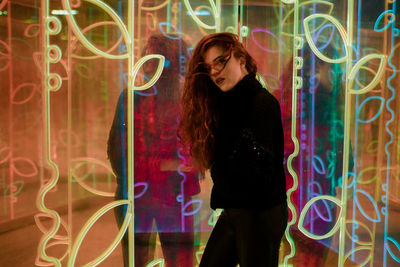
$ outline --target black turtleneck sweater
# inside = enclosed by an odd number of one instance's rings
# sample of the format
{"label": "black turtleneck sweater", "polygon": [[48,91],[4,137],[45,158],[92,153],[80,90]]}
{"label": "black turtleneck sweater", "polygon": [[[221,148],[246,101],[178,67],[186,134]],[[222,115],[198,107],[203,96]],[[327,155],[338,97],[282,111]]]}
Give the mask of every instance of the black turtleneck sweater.
{"label": "black turtleneck sweater", "polygon": [[218,121],[215,133],[215,142],[213,162],[211,169],[211,174],[214,184],[211,195],[211,209],[222,208],[265,209],[283,203],[286,199],[286,186],[283,162],[284,153],[283,134],[279,101],[257,82],[254,74],[249,74],[244,77],[235,87],[227,92],[221,92],[217,103]]}

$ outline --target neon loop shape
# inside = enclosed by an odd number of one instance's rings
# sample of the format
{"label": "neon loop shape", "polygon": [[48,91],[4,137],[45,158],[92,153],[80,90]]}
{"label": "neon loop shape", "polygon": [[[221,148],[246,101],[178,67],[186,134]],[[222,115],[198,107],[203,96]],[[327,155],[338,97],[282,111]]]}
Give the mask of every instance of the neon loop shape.
{"label": "neon loop shape", "polygon": [[146,7],[142,6],[143,2],[143,0],[140,0],[139,3],[140,9],[146,11],[155,11],[162,8],[168,4],[168,3],[172,1],[171,0],[167,0],[163,3],[158,5],[159,6],[150,7]]}
{"label": "neon loop shape", "polygon": [[331,22],[337,29],[341,37],[344,44],[347,44],[347,37],[346,32],[342,25],[340,24],[338,20],[333,17],[328,15],[318,14],[313,14],[305,18],[303,23],[304,25],[304,30],[307,41],[310,47],[317,57],[324,61],[328,62],[329,63],[340,63],[345,62],[348,56],[348,49],[346,45],[345,46],[345,54],[342,58],[334,59],[329,58],[322,54],[317,48],[311,35],[311,32],[309,26],[309,22],[313,20],[313,19],[322,18],[327,20]]}
{"label": "neon loop shape", "polygon": [[[374,31],[379,32],[385,31],[387,29],[392,25],[393,25],[395,21],[395,17],[393,13],[393,10],[387,10],[380,14],[380,15],[377,19],[374,25]],[[378,27],[384,17],[385,17],[386,13],[389,17],[389,20],[388,20],[386,25],[383,25],[383,27],[379,28]]]}
{"label": "neon loop shape", "polygon": [[400,263],[400,258],[395,255],[390,248],[389,243],[390,242],[396,247],[399,252],[400,250],[400,246],[398,242],[394,239],[393,238],[388,236],[386,239],[384,246],[385,248],[389,253],[392,258],[396,261]]}
{"label": "neon loop shape", "polygon": [[[46,249],[59,245],[64,245],[66,246],[65,251],[65,253],[60,257],[57,258],[61,261],[63,261],[68,254],[68,249],[69,241],[67,240],[62,240],[60,241],[54,241],[46,245]],[[46,261],[41,261],[41,260],[38,253],[36,256],[35,264],[38,266],[54,266],[54,264]]]}
{"label": "neon loop shape", "polygon": [[[81,41],[82,45],[86,47],[90,51],[99,56],[110,59],[124,59],[128,58],[131,53],[130,49],[130,45],[127,45],[129,51],[125,54],[119,55],[113,55],[106,53],[102,51],[97,48],[91,43],[88,40],[83,34],[77,24],[72,14],[72,11],[70,5],[69,0],[63,0],[62,2],[63,8],[67,10],[68,14],[66,16],[68,22],[77,38]],[[128,32],[122,20],[114,10],[106,4],[101,1],[97,0],[85,0],[88,2],[99,7],[104,10],[107,14],[111,16],[119,27],[122,33],[122,35],[126,44],[131,44],[132,41]]]}
{"label": "neon loop shape", "polygon": [[24,182],[23,180],[19,180],[15,181],[14,179],[13,184],[9,185],[4,189],[3,194],[3,195],[5,198],[10,197],[12,198],[18,196],[22,190],[24,186]]}
{"label": "neon loop shape", "polygon": [[61,145],[62,145],[65,147],[69,146],[68,145],[67,139],[67,135],[70,134],[71,140],[70,144],[71,148],[77,148],[81,144],[78,136],[75,132],[71,131],[68,133],[69,132],[65,129],[62,129],[58,131],[57,138]]}
{"label": "neon loop shape", "polygon": [[378,59],[380,60],[380,64],[378,68],[378,70],[375,76],[371,82],[363,88],[359,90],[349,89],[349,92],[353,94],[363,94],[368,92],[371,90],[378,84],[381,77],[383,73],[384,65],[385,67],[386,58],[384,55],[378,54],[370,54],[360,59],[352,68],[350,72],[348,77],[350,81],[350,84],[353,84],[356,75],[358,74],[361,67],[363,65],[369,61],[373,59]]}
{"label": "neon loop shape", "polygon": [[[178,32],[176,26],[168,22],[160,22],[159,24],[159,28],[162,34],[166,37],[173,40],[179,40],[181,38],[182,34],[181,32]],[[177,35],[178,36],[173,36],[168,34],[164,29],[165,25],[166,26],[172,27],[175,32]]]}
{"label": "neon loop shape", "polygon": [[89,158],[83,157],[81,158],[76,158],[71,161],[75,162],[79,162],[71,169],[72,176],[80,185],[88,191],[96,195],[98,195],[106,197],[114,197],[114,192],[106,192],[98,190],[95,189],[90,187],[84,183],[82,178],[78,176],[75,172],[79,168],[84,164],[91,163],[97,165],[99,165],[104,168],[109,172],[112,173],[112,171],[108,165],[101,161],[93,158]]}
{"label": "neon loop shape", "polygon": [[[71,251],[71,255],[68,262],[68,266],[75,266],[75,262],[78,251],[83,240],[90,229],[99,218],[106,213],[114,208],[118,206],[125,205],[129,205],[131,208],[131,202],[128,200],[120,200],[109,203],[97,211],[85,224],[79,233],[72,247]],[[92,261],[86,264],[85,266],[95,266],[102,261],[108,256],[109,256],[116,247],[121,240],[127,229],[132,218],[132,214],[129,212],[130,208],[125,216],[124,221],[115,239],[105,251],[98,257]]]}
{"label": "neon loop shape", "polygon": [[[82,34],[83,34],[97,27],[99,27],[107,25],[118,25],[114,22],[110,21],[104,21],[102,22],[98,22],[90,25],[83,29],[81,30]],[[73,58],[82,59],[95,59],[101,57],[100,55],[90,56],[80,56],[73,53],[72,56]],[[122,34],[121,36],[117,41],[110,49],[105,52],[108,53],[108,54],[116,49],[122,42]],[[74,38],[72,42],[71,43],[71,47],[74,48],[76,47],[76,44],[78,40],[77,38]]]}
{"label": "neon loop shape", "polygon": [[[49,214],[43,213],[39,213],[34,215],[34,219],[36,223],[37,226],[42,233],[45,233],[49,231],[44,224],[43,225],[40,219],[41,217],[43,218],[52,219],[52,218]],[[52,238],[60,241],[63,240],[68,240],[68,234],[66,235],[57,235],[57,234],[52,237]],[[68,233],[69,227],[68,229],[67,225],[64,220],[60,220],[60,224],[67,233]]]}
{"label": "neon loop shape", "polygon": [[322,175],[326,173],[325,166],[324,162],[323,161],[320,156],[315,155],[313,156],[312,165],[314,169],[317,173]]}
{"label": "neon loop shape", "polygon": [[[322,202],[326,209],[328,218],[327,216],[326,218],[321,211],[319,209],[317,205],[314,205],[313,208],[317,214],[323,221],[327,222],[331,222],[333,217],[330,209],[325,199],[322,199]],[[311,197],[313,197],[320,196],[322,193],[322,189],[319,183],[318,183],[314,181],[313,183],[309,184],[309,190]],[[317,186],[318,190],[318,193],[313,192],[311,187],[313,184]]]}
{"label": "neon loop shape", "polygon": [[[219,21],[220,17],[220,15],[218,11],[215,3],[214,0],[208,0],[210,4],[211,8],[211,13],[213,16],[215,20],[215,24],[213,25],[208,25],[201,21],[198,17],[194,12],[189,1],[190,0],[184,0],[184,3],[189,13],[193,19],[199,26],[203,28],[212,30],[217,28],[217,22]],[[200,6],[196,9],[198,9],[202,7],[209,8],[206,6]]]}
{"label": "neon loop shape", "polygon": [[[360,123],[369,123],[373,121],[378,118],[381,114],[384,107],[384,103],[385,99],[383,97],[377,96],[370,96],[363,101],[356,110],[356,121]],[[379,108],[372,118],[366,120],[360,119],[360,114],[367,102],[371,103],[372,102],[380,102]]]}
{"label": "neon loop shape", "polygon": [[[33,83],[22,83],[13,90],[11,94],[12,96],[11,104],[24,104],[31,100],[33,97],[35,92],[36,92],[40,93],[38,91],[37,85]],[[16,102],[15,97],[19,91],[21,91],[23,87],[30,88],[29,91],[30,92],[28,96],[24,99],[17,101]]]}
{"label": "neon loop shape", "polygon": [[[357,266],[366,266],[368,262],[372,259],[372,246],[362,246],[358,247],[349,251],[344,257],[344,262],[354,253],[365,250],[369,251],[368,256],[361,264],[357,264]],[[343,265],[346,266],[347,266],[347,264]]]}
{"label": "neon loop shape", "polygon": [[[275,34],[270,31],[266,29],[254,29],[252,30],[251,31],[251,35],[252,39],[256,45],[257,46],[262,50],[266,52],[275,53],[276,53],[284,49],[284,44]],[[270,49],[261,45],[256,39],[254,35],[259,32],[265,33],[268,35],[269,35],[278,42],[278,49]]]}
{"label": "neon loop shape", "polygon": [[[154,84],[150,87],[154,90],[151,92],[144,92],[135,90],[134,93],[138,95],[146,97],[151,96],[157,95],[158,94],[158,90],[155,84]],[[128,75],[128,73],[124,73],[123,76],[123,80],[125,85],[129,84],[128,83],[127,79]],[[150,81],[150,78],[144,74],[138,73],[138,75],[143,77],[146,81]]]}
{"label": "neon loop shape", "polygon": [[[269,88],[273,90],[281,90],[282,86],[280,79],[276,76],[270,73],[267,73],[263,75],[266,77],[268,77],[272,79],[267,79],[263,82],[266,84],[267,88]],[[271,85],[272,83],[277,85],[278,86],[273,86]],[[267,82],[271,80],[274,80],[270,82]],[[260,74],[261,79],[263,78]]]}
{"label": "neon loop shape", "polygon": [[[359,210],[365,218],[372,222],[373,222],[377,223],[381,221],[381,217],[379,212],[378,207],[376,203],[373,199],[368,193],[363,190],[359,189],[356,190],[355,201],[357,206]],[[366,214],[366,213],[361,205],[359,200],[359,196],[360,194],[364,195],[370,202],[374,208],[375,214],[376,214],[376,218],[373,218]]]}
{"label": "neon loop shape", "polygon": [[346,235],[354,242],[360,245],[363,245],[368,246],[373,244],[373,234],[371,230],[362,222],[358,221],[352,221],[346,220],[346,224],[354,225],[354,229],[359,229],[361,225],[369,235],[371,241],[369,242],[360,241],[358,238],[354,238],[349,232],[347,226],[345,229]]}
{"label": "neon loop shape", "polygon": [[[138,60],[135,65],[133,69],[132,77],[131,82],[133,83],[130,87],[134,89],[132,90],[145,90],[153,86],[157,81],[161,75],[164,65],[165,61],[165,57],[161,55],[157,55],[153,54],[151,55],[147,55]],[[153,77],[145,85],[139,86],[134,86],[134,82],[140,68],[146,61],[150,60],[151,59],[159,59],[159,63],[157,67],[156,71]]]}
{"label": "neon loop shape", "polygon": [[[35,164],[31,159],[22,157],[16,157],[11,159],[11,168],[14,173],[20,176],[25,177],[32,177],[37,175],[38,174],[38,170]],[[28,172],[22,173],[24,172],[19,171],[15,164],[17,162],[23,162],[28,165],[30,165],[31,169],[32,169],[31,172],[26,173]]]}
{"label": "neon loop shape", "polygon": [[[281,24],[283,25],[288,24],[287,21],[290,16],[293,14],[296,7],[299,11],[301,9],[299,8],[304,8],[304,6],[308,5],[313,6],[316,4],[325,5],[329,7],[328,15],[329,14],[331,14],[333,10],[334,4],[326,1],[316,0],[311,1],[307,1],[300,3],[301,4],[296,3],[296,0],[284,1],[280,0],[285,3],[287,2],[291,4],[295,4],[295,7],[290,10],[282,20]],[[282,32],[282,34],[287,36],[292,38],[293,34],[285,32]],[[322,24],[315,28],[317,29],[314,30],[318,30],[324,24]],[[302,36],[304,34],[298,33],[298,35]]]}
{"label": "neon loop shape", "polygon": [[137,182],[139,183],[135,183],[134,186],[135,190],[138,187],[143,186],[143,188],[141,192],[137,194],[134,195],[134,199],[137,199],[143,196],[147,191],[149,187],[149,184],[145,182]]}
{"label": "neon loop shape", "polygon": [[326,24],[320,28],[315,35],[313,39],[315,43],[317,41],[320,35],[323,30],[329,27],[331,28],[331,33],[327,41],[322,46],[318,47],[318,50],[322,50],[326,48],[330,43],[331,42],[334,35],[334,25],[330,24]]}
{"label": "neon loop shape", "polygon": [[340,212],[338,218],[341,218],[342,214],[342,208],[341,201],[337,198],[332,196],[326,195],[321,195],[323,196],[318,196],[313,198],[307,202],[300,214],[298,223],[298,227],[301,232],[305,235],[313,239],[317,240],[321,240],[327,238],[331,236],[339,229],[340,225],[340,220],[337,220],[333,228],[327,233],[323,235],[316,235],[311,233],[305,229],[303,225],[305,216],[309,209],[312,204],[319,200],[328,200],[333,202],[338,206],[340,207]]}
{"label": "neon loop shape", "polygon": [[[352,178],[351,183],[347,184],[346,189],[349,189],[354,186],[354,185],[357,181],[353,178],[355,178],[355,176],[353,172],[347,172],[347,176],[352,176],[353,180]],[[343,176],[340,176],[338,180],[339,180],[339,188],[342,188],[342,182]]]}
{"label": "neon loop shape", "polygon": [[[24,32],[24,36],[29,37],[27,38],[32,38],[38,36],[40,31],[39,28],[40,30],[40,25],[38,24],[30,24],[25,28]],[[35,27],[37,27],[36,31],[32,33],[30,33],[30,30]]]}

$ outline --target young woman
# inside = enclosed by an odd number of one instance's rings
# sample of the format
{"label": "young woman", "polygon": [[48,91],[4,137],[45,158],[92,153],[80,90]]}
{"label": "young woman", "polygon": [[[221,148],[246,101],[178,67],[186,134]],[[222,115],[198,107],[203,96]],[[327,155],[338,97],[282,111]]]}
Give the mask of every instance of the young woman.
{"label": "young woman", "polygon": [[193,158],[199,169],[203,171],[209,169],[214,183],[211,195],[211,209],[224,208],[210,236],[200,263],[200,267],[225,266],[235,266],[239,263],[241,267],[252,266],[278,266],[279,246],[287,224],[288,214],[286,199],[286,187],[283,163],[283,134],[279,102],[256,80],[257,67],[254,60],[238,40],[236,35],[229,33],[217,33],[204,36],[197,45],[190,60],[183,90],[181,119],[179,129],[180,140],[188,147]]}

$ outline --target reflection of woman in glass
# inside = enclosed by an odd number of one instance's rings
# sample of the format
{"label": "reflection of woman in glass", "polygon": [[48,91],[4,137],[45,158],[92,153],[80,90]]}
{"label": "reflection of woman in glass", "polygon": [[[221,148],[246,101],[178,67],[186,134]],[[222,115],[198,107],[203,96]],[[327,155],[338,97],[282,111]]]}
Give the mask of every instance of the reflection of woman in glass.
{"label": "reflection of woman in glass", "polygon": [[283,159],[283,135],[279,102],[256,80],[256,67],[255,62],[235,36],[229,33],[219,33],[205,36],[197,45],[190,61],[183,92],[180,132],[183,143],[189,147],[191,154],[200,170],[211,169],[211,174],[214,184],[211,195],[211,209],[220,208],[224,209],[213,230],[204,252],[200,266],[234,266],[238,263],[242,266],[278,266],[278,256],[281,239],[286,228],[288,216]]}
{"label": "reflection of woman in glass", "polygon": [[[135,120],[134,137],[135,160],[134,164],[135,176],[135,205],[134,209],[135,231],[135,266],[144,266],[152,260],[155,248],[156,232],[158,233],[166,266],[192,266],[194,251],[193,216],[183,216],[181,209],[180,197],[183,193],[183,200],[187,202],[195,194],[200,191],[196,173],[190,171],[178,173],[179,167],[183,162],[178,150],[178,140],[176,135],[179,110],[180,67],[186,59],[186,44],[177,36],[167,37],[163,35],[153,35],[148,40],[143,54],[160,54],[165,56],[165,65],[161,76],[157,82],[152,88],[135,95],[135,107],[134,116]],[[117,176],[118,187],[116,193],[116,199],[127,199],[126,163],[127,137],[126,125],[127,113],[127,95],[126,90],[121,95],[116,111],[108,142],[108,154],[113,169]],[[143,67],[146,76],[152,77],[156,71],[157,61],[149,60]],[[116,210],[116,217],[119,227],[123,222],[126,211],[126,207],[119,206]],[[122,241],[125,266],[128,266],[128,237],[126,234]]]}

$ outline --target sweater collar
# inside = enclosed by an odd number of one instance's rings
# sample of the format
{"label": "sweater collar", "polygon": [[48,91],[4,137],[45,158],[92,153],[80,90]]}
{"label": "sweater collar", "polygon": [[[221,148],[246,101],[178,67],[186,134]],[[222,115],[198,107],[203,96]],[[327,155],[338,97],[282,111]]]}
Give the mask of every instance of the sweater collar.
{"label": "sweater collar", "polygon": [[261,84],[259,83],[255,76],[255,74],[247,74],[247,75],[243,77],[243,79],[238,82],[232,89],[226,92],[221,91],[221,95],[223,98],[228,97],[228,98],[237,96],[240,97],[246,95],[248,95],[257,91],[261,88],[262,88]]}

